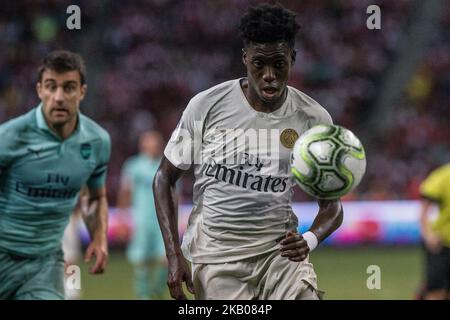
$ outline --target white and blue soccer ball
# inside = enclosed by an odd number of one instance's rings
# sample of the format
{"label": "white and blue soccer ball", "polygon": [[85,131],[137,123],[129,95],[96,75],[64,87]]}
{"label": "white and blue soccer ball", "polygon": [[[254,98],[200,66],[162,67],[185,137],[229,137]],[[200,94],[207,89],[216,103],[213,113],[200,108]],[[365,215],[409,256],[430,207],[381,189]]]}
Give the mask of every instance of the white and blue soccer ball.
{"label": "white and blue soccer ball", "polygon": [[366,166],[366,156],[363,146],[358,138],[349,130],[340,126],[334,125],[317,125],[306,131],[299,137],[294,146],[291,156],[291,171],[297,184],[308,194],[319,199],[337,199],[352,191],[360,182],[365,172]]}

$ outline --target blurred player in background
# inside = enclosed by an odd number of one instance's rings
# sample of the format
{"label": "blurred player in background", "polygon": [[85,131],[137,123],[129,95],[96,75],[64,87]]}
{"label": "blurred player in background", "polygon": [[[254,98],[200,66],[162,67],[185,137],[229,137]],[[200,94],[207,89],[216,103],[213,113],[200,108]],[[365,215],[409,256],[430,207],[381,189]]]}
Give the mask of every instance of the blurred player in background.
{"label": "blurred player in background", "polygon": [[140,153],[126,161],[122,169],[121,185],[118,197],[118,207],[123,210],[131,207],[133,222],[133,233],[127,251],[127,256],[134,269],[134,284],[136,296],[140,299],[162,299],[166,290],[167,268],[163,241],[157,220],[152,190],[152,183],[161,160],[163,142],[162,137],[158,132],[152,131],[143,133],[140,138]]}
{"label": "blurred player in background", "polygon": [[106,236],[108,207],[105,183],[110,152],[110,141],[109,134],[93,121],[80,113],[79,106],[85,95],[87,88],[85,81],[86,73],[83,59],[77,54],[62,50],[49,53],[39,68],[36,89],[41,102],[38,106],[27,113],[0,125],[0,213],[0,299],[64,299],[64,263],[61,245],[62,237],[78,199],[81,187],[87,185],[89,192],[89,210],[94,213],[85,220],[92,241],[87,248],[85,260],[90,262],[92,255],[96,257],[95,263],[90,269],[90,273],[103,273],[106,266],[108,253]]}
{"label": "blurred player in background", "polygon": [[[165,150],[162,162],[154,181],[154,193],[159,221],[164,238],[169,266],[168,285],[173,298],[186,299],[181,282],[186,282],[188,288],[199,299],[319,299],[316,275],[308,259],[309,252],[340,226],[343,216],[340,200],[318,201],[319,211],[309,231],[302,235],[297,233],[298,222],[291,206],[293,181],[290,177],[290,152],[299,135],[314,125],[333,123],[326,110],[310,97],[294,88],[286,85],[296,56],[295,37],[299,27],[292,12],[279,5],[260,5],[250,9],[241,19],[240,29],[244,44],[242,60],[247,70],[247,77],[225,82],[198,94],[189,103]],[[276,137],[255,153],[239,150],[237,156],[244,161],[228,165],[225,158],[215,157],[223,149],[234,150],[234,140],[223,139],[223,132],[235,128],[256,130],[278,129]],[[177,226],[177,210],[173,196],[176,181],[193,165],[195,175],[194,206],[181,249]],[[199,162],[193,160],[205,148],[212,148],[218,152]],[[276,159],[269,157],[268,145],[281,143],[276,151]],[[192,272],[184,258],[191,262]],[[278,162],[277,166],[271,166],[271,161]]]}
{"label": "blurred player in background", "polygon": [[[424,243],[426,258],[426,282],[425,291],[423,298],[429,300],[441,300],[450,299],[450,163],[447,164],[433,171],[421,185],[422,202],[420,219],[421,225],[421,232]],[[439,213],[437,218],[434,222],[430,222],[430,215],[435,204],[439,207]]]}

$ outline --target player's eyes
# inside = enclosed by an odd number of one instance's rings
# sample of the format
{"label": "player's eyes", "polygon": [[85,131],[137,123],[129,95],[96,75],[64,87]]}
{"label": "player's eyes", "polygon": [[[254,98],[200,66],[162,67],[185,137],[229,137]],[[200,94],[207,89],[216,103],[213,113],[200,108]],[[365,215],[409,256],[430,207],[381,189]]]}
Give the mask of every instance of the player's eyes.
{"label": "player's eyes", "polygon": [[275,67],[280,69],[285,67],[286,63],[284,61],[280,61],[275,63]]}
{"label": "player's eyes", "polygon": [[71,85],[72,86],[67,86],[64,88],[66,92],[70,92],[74,90],[75,90],[75,86]]}
{"label": "player's eyes", "polygon": [[56,85],[46,85],[45,87],[47,90],[54,91],[56,90]]}
{"label": "player's eyes", "polygon": [[256,68],[261,68],[263,66],[263,62],[260,60],[255,60],[254,59],[253,64]]}

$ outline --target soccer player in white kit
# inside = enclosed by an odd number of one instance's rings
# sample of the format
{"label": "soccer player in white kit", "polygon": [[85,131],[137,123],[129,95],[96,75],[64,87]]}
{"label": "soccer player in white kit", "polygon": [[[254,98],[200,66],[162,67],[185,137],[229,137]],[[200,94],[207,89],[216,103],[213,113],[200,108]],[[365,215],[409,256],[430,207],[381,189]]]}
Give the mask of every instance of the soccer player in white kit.
{"label": "soccer player in white kit", "polygon": [[[224,82],[196,95],[187,106],[178,125],[164,151],[164,157],[154,180],[154,194],[159,222],[164,239],[169,266],[168,285],[173,299],[186,299],[181,282],[186,282],[188,290],[195,294],[196,299],[319,299],[316,275],[308,259],[308,253],[340,226],[344,217],[340,200],[318,200],[319,211],[309,231],[302,235],[297,233],[298,222],[290,204],[294,185],[290,172],[290,154],[295,141],[300,134],[315,125],[332,123],[330,114],[314,100],[300,91],[286,84],[296,55],[294,48],[296,34],[299,28],[293,13],[280,5],[264,5],[250,8],[241,20],[240,30],[244,45],[242,59],[247,69],[247,77]],[[195,175],[193,208],[181,247],[179,240],[174,192],[177,179],[192,167]]]}

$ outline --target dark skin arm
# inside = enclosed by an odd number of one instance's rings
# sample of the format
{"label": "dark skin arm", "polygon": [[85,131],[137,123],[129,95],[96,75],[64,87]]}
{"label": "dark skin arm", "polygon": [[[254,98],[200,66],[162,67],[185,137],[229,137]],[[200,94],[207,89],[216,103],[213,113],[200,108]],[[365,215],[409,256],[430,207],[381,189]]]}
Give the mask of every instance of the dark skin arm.
{"label": "dark skin arm", "polygon": [[[342,205],[339,199],[337,200],[318,200],[319,207],[319,211],[309,231],[311,231],[317,237],[319,244],[336,230],[337,230],[342,223],[343,219],[343,212]],[[281,256],[286,257],[291,261],[298,262],[305,260],[310,251],[308,246],[302,235],[290,230],[286,235],[284,239],[280,241],[280,248]]]}
{"label": "dark skin arm", "polygon": [[178,300],[182,300],[186,299],[181,283],[185,282],[188,289],[191,293],[194,293],[190,269],[183,256],[180,245],[178,230],[178,212],[175,190],[176,182],[186,171],[177,168],[170,163],[164,156],[162,160],[153,182],[153,190],[158,220],[164,241],[169,270],[167,283],[172,297]]}

